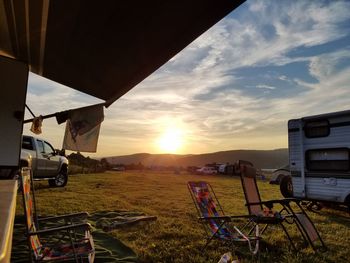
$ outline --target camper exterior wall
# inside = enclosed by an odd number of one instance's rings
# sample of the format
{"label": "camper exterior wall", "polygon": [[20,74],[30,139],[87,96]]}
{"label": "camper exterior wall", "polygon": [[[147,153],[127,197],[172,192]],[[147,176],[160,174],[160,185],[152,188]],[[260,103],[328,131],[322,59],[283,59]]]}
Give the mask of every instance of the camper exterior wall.
{"label": "camper exterior wall", "polygon": [[[288,121],[289,160],[293,186],[293,193],[294,197],[308,199],[341,202],[350,201],[350,162],[349,158],[350,154],[350,111],[326,114],[298,119]],[[329,135],[312,138],[305,136],[306,124],[315,121],[323,121],[328,122],[329,130]],[[321,168],[314,169],[309,167],[313,161],[307,162],[311,155],[317,160],[324,163]],[[341,160],[339,168],[337,170],[337,162],[331,162],[335,160]],[[305,127],[301,130],[300,131],[300,127]],[[344,165],[347,166],[344,170]]]}
{"label": "camper exterior wall", "polygon": [[336,178],[336,185],[329,184],[329,178],[320,178],[322,177],[311,178],[305,177],[306,188],[305,186],[306,192],[305,198],[302,194],[302,186],[301,177],[296,177],[292,176],[293,189],[293,193],[294,197],[299,198],[313,200],[327,201],[334,202],[339,202],[343,203],[350,194],[349,190],[350,188],[350,179],[342,179]]}

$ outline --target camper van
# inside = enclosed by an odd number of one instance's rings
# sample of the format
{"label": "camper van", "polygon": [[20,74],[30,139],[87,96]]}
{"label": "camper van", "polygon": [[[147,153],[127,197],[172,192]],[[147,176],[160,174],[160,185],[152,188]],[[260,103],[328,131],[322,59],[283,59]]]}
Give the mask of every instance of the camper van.
{"label": "camper van", "polygon": [[288,124],[289,158],[290,170],[292,178],[293,196],[299,198],[307,200],[324,201],[328,201],[350,205],[350,110],[346,111],[332,113],[289,120]]}

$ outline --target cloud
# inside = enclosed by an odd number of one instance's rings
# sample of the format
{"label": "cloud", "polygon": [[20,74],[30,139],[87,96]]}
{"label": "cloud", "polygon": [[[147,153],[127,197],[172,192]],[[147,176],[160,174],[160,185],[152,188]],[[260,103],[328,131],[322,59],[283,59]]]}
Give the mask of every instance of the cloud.
{"label": "cloud", "polygon": [[282,75],[277,78],[284,81],[286,81],[288,80],[288,77],[284,75]]}
{"label": "cloud", "polygon": [[261,89],[265,89],[272,90],[276,89],[276,87],[267,85],[259,84],[261,85],[257,85],[256,88]]}
{"label": "cloud", "polygon": [[30,73],[28,83],[27,104],[32,110],[36,115],[44,115],[53,113],[59,111],[85,106],[87,105],[101,102],[101,100],[75,90],[69,88],[56,82],[47,79],[32,73]]}
{"label": "cloud", "polygon": [[337,67],[341,62],[345,61],[349,61],[350,57],[350,49],[345,49],[347,50],[342,50],[313,57],[310,61],[309,68],[310,74],[319,80],[326,79],[335,74],[340,69]]}
{"label": "cloud", "polygon": [[[101,102],[102,101],[93,97],[69,88],[56,82],[47,79],[30,72],[29,76],[27,94],[26,103],[28,106],[36,116],[52,114],[53,113],[70,109],[77,108]],[[65,126],[64,124],[58,125],[54,117],[43,121],[43,132],[40,136],[49,140],[56,148],[60,148],[62,144],[64,134]],[[30,134],[30,128],[31,124],[24,124],[24,134]],[[27,109],[25,112],[25,119],[30,119],[32,116]]]}

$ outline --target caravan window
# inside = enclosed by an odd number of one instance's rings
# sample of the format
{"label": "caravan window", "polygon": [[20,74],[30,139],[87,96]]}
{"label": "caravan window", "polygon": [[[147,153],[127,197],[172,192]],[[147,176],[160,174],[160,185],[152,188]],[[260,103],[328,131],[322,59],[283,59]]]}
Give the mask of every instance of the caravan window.
{"label": "caravan window", "polygon": [[306,151],[306,166],[309,171],[349,171],[349,148],[337,148],[335,149],[316,149]]}
{"label": "caravan window", "polygon": [[314,121],[306,122],[304,129],[305,132],[305,136],[308,138],[312,138],[325,137],[329,135],[330,133],[330,128],[328,120],[320,120],[318,121]]}

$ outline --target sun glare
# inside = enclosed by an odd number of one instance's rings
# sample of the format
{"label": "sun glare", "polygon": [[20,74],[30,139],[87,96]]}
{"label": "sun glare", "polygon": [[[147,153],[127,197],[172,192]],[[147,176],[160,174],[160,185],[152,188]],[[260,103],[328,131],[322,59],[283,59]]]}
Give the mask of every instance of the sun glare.
{"label": "sun glare", "polygon": [[163,152],[170,153],[175,153],[179,151],[183,144],[183,136],[181,131],[177,129],[167,129],[162,135],[159,139],[158,141],[158,145],[159,149]]}

